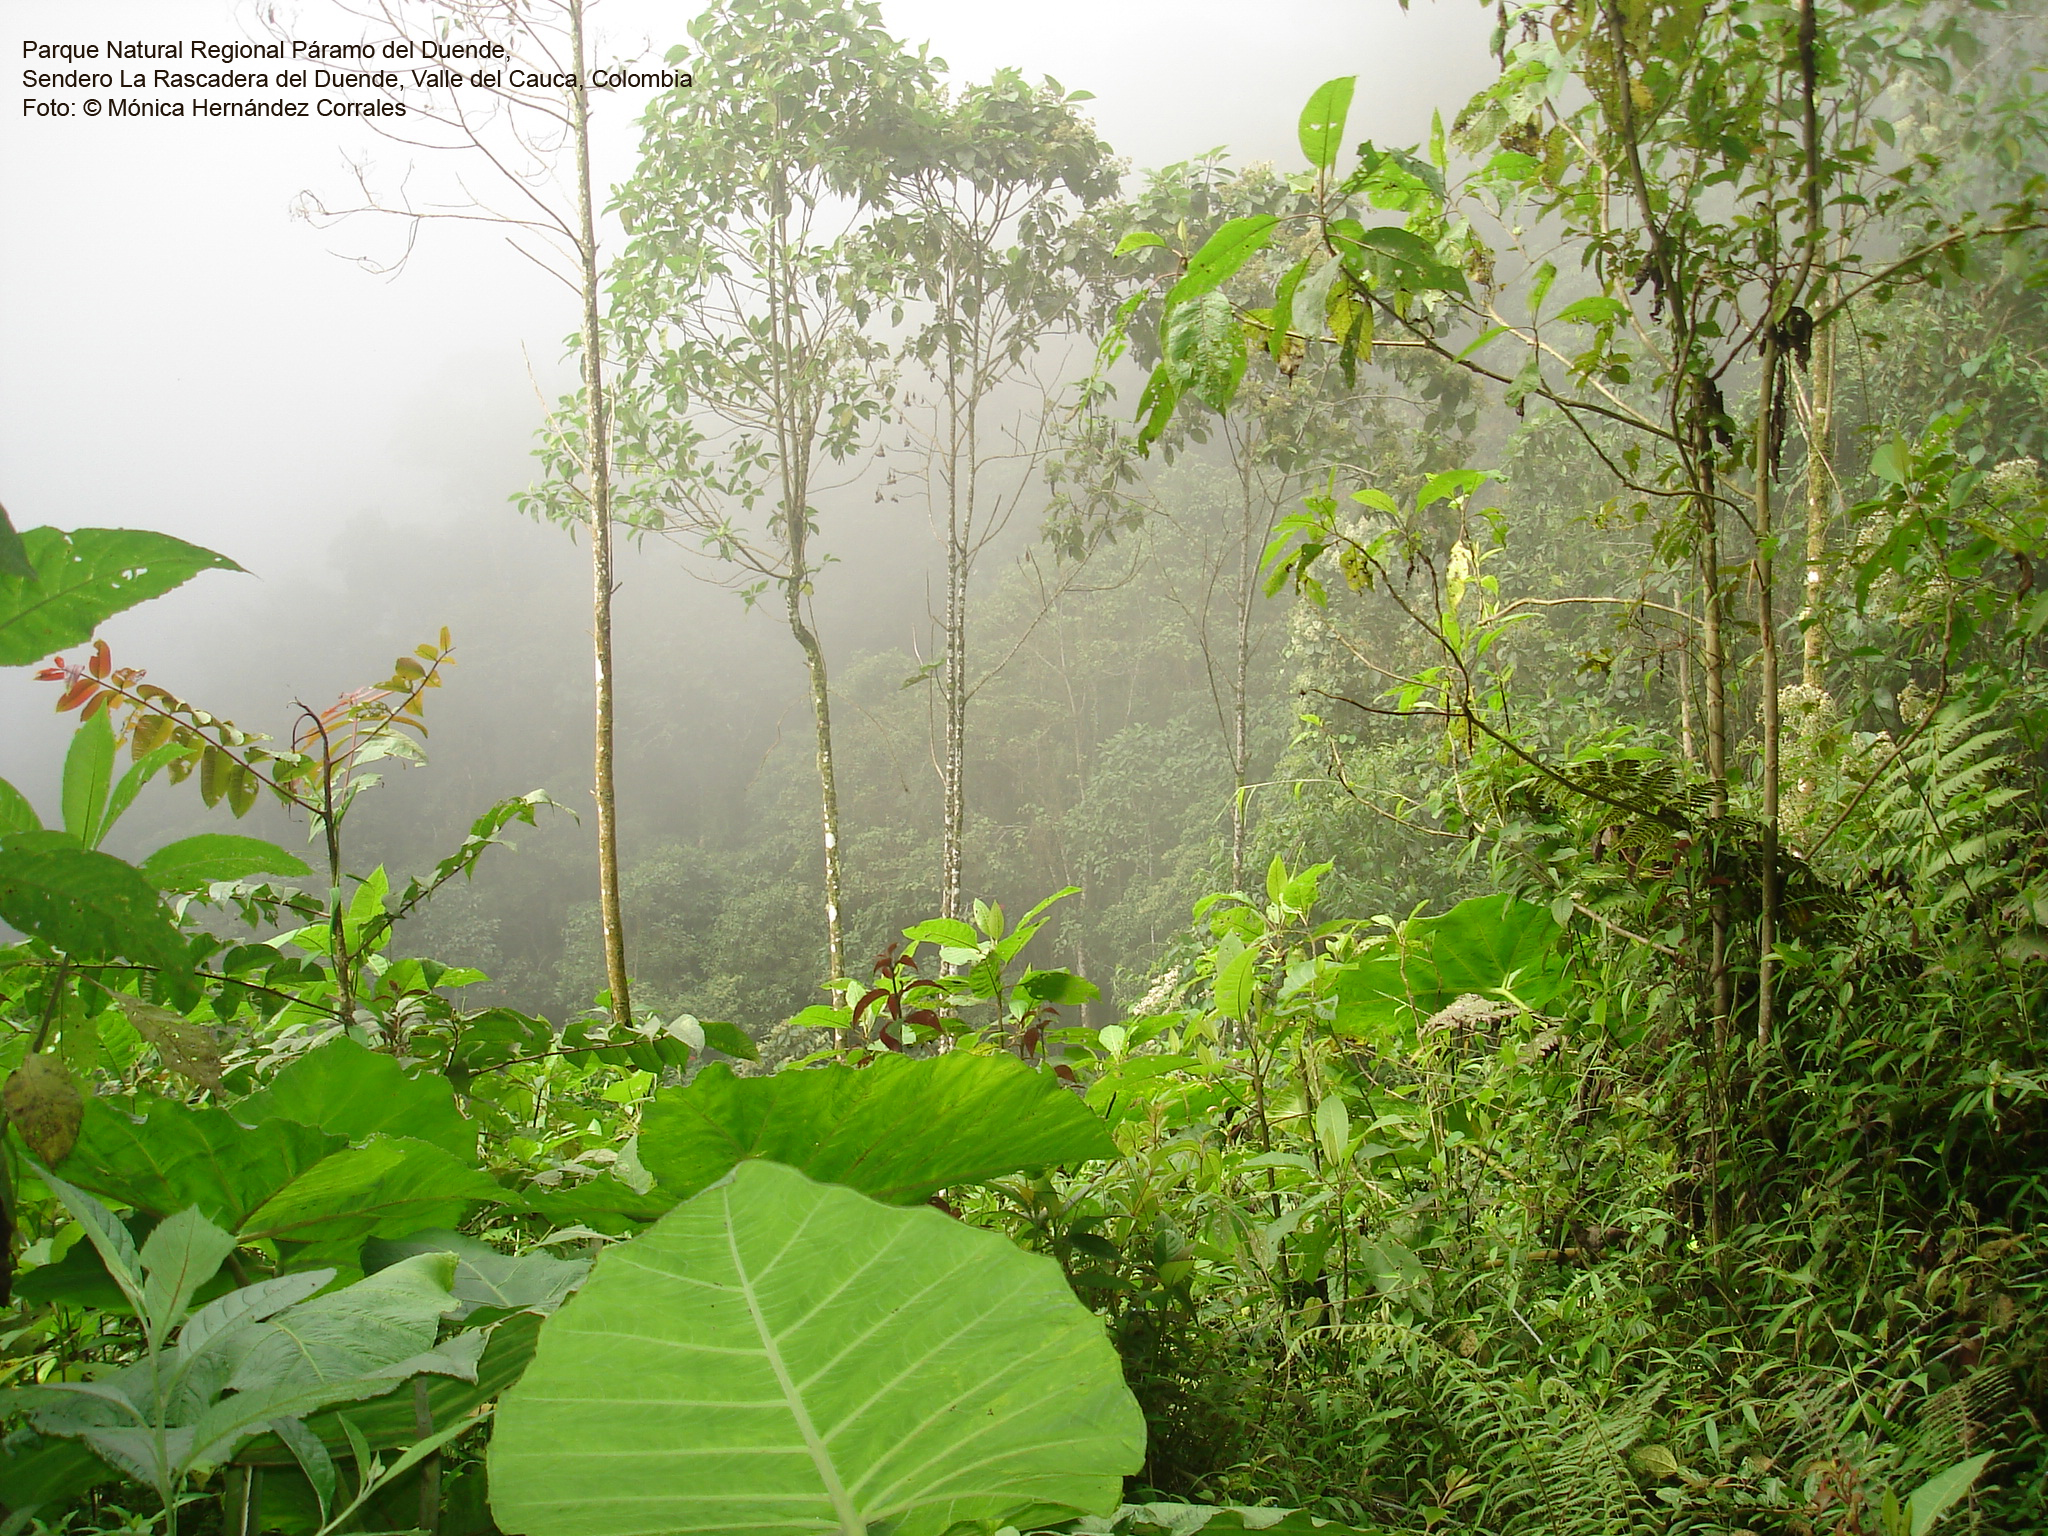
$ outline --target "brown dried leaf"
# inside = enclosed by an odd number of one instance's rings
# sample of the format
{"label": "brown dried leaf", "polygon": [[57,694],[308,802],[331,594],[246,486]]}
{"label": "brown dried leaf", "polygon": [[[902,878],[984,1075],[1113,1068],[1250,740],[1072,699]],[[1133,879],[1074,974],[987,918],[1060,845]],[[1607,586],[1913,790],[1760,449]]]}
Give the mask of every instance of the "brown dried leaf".
{"label": "brown dried leaf", "polygon": [[0,1090],[0,1102],[32,1152],[47,1165],[54,1165],[67,1156],[77,1141],[83,1114],[83,1100],[68,1071],[55,1055],[39,1054],[28,1056]]}
{"label": "brown dried leaf", "polygon": [[220,1047],[210,1027],[192,1022],[174,1011],[124,995],[117,995],[114,1001],[142,1037],[157,1049],[164,1066],[201,1087],[217,1091],[222,1087]]}

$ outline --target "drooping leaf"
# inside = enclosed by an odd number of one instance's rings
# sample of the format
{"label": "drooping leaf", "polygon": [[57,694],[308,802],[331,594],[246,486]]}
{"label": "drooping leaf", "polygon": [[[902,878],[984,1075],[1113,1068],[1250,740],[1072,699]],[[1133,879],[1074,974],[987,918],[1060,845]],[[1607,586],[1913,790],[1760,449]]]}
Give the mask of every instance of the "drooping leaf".
{"label": "drooping leaf", "polygon": [[302,878],[311,872],[303,859],[263,839],[228,834],[208,833],[184,838],[156,849],[141,862],[140,871],[153,885],[164,890],[194,890],[214,881],[239,881],[260,873]]}
{"label": "drooping leaf", "polygon": [[450,1081],[436,1073],[408,1073],[393,1056],[373,1051],[346,1037],[339,1037],[289,1063],[265,1088],[234,1105],[232,1114],[249,1125],[277,1118],[315,1126],[358,1144],[380,1134],[404,1136],[439,1147],[459,1158],[472,1159],[476,1155],[477,1126],[459,1113]]}
{"label": "drooping leaf", "polygon": [[27,1056],[7,1080],[0,1094],[8,1119],[37,1158],[47,1164],[59,1163],[70,1153],[78,1138],[85,1104],[75,1082],[58,1056],[41,1052]]}
{"label": "drooping leaf", "polygon": [[81,529],[68,533],[44,526],[21,534],[21,547],[36,575],[32,581],[16,571],[0,569],[0,665],[28,665],[61,648],[86,641],[105,618],[169,591],[207,569],[242,570],[230,559],[158,532],[115,529]]}
{"label": "drooping leaf", "polygon": [[510,1203],[517,1199],[483,1171],[428,1142],[379,1135],[360,1146],[337,1151],[299,1175],[250,1214],[243,1228],[245,1237],[289,1241],[351,1251],[365,1239],[455,1225],[480,1202]]}
{"label": "drooping leaf", "polygon": [[90,962],[126,958],[174,971],[188,970],[188,954],[176,927],[154,889],[135,867],[100,851],[85,849],[65,832],[31,831],[0,838],[0,920],[81,960]]}
{"label": "drooping leaf", "polygon": [[677,1199],[701,1190],[744,1159],[763,1158],[795,1167],[816,1179],[845,1184],[890,1203],[920,1203],[940,1189],[1036,1168],[1114,1157],[1117,1151],[1105,1124],[1051,1074],[1038,1072],[1012,1057],[958,1053],[923,1059],[884,1055],[862,1070],[836,1065],[741,1079],[720,1063],[706,1068],[687,1086],[662,1090],[644,1112],[638,1147],[642,1164]]}
{"label": "drooping leaf", "polygon": [[146,1098],[137,1100],[143,1112],[139,1120],[118,1100],[96,1097],[88,1104],[77,1145],[58,1171],[68,1180],[109,1199],[161,1218],[195,1204],[208,1218],[230,1231],[241,1231],[249,1213],[327,1155],[345,1146],[345,1139],[305,1125],[275,1119],[249,1128],[221,1109]]}
{"label": "drooping leaf", "polygon": [[750,1161],[633,1241],[606,1251],[584,1289],[544,1325],[535,1361],[501,1402],[489,1455],[493,1512],[500,1527],[539,1536],[612,1536],[619,1531],[750,1531],[759,1536],[859,1536],[876,1527],[921,1536],[1047,1504],[1082,1513],[1110,1510],[1143,1455],[1145,1423],[1101,1328],[1050,1260],[928,1209],[888,1209],[849,1189],[815,1183],[786,1166]]}
{"label": "drooping leaf", "polygon": [[122,994],[115,994],[112,1000],[139,1034],[157,1050],[165,1068],[188,1078],[197,1086],[217,1091],[222,1086],[220,1045],[211,1027],[194,1021],[170,1009]]}

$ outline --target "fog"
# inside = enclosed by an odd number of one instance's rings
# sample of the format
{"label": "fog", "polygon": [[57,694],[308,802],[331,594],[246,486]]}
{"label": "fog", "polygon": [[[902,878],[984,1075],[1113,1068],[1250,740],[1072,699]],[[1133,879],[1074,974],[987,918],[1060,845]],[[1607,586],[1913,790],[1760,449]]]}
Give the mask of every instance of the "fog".
{"label": "fog", "polygon": [[[589,750],[588,565],[580,545],[517,514],[509,498],[535,476],[528,445],[549,401],[573,374],[562,358],[575,301],[485,226],[432,226],[397,275],[375,276],[349,257],[392,253],[394,232],[358,221],[321,229],[289,215],[301,188],[346,200],[349,159],[368,155],[382,184],[444,189],[449,167],[334,121],[94,121],[24,118],[18,64],[1,108],[0,202],[11,214],[0,254],[0,495],[16,524],[158,528],[231,555],[249,575],[211,574],[104,626],[117,661],[247,727],[284,734],[295,698],[318,704],[385,673],[393,655],[450,626],[460,662],[431,707],[433,765],[385,788],[353,832],[367,853],[415,868],[492,798],[543,785],[575,813],[586,812]],[[1227,145],[1234,160],[1296,165],[1295,114],[1327,75],[1361,73],[1350,137],[1411,144],[1488,77],[1489,11],[1461,2],[1402,9],[1392,0],[1279,0],[1267,5],[1060,0],[1020,8],[887,0],[883,16],[899,38],[929,43],[961,84],[1007,65],[1090,92],[1098,131],[1137,172]],[[627,551],[618,606],[622,736],[621,810],[629,838],[702,837],[741,816],[744,796],[778,754],[801,753],[809,728],[795,651],[779,622],[688,576],[670,548]],[[819,614],[836,666],[910,646],[926,630],[927,572],[938,551],[918,506],[857,496],[827,522],[824,543],[842,560],[820,581]],[[266,18],[253,7],[189,0],[0,0],[0,32],[17,60],[22,40],[256,36]],[[0,774],[49,807],[71,718],[52,714],[52,690],[21,668],[0,674]],[[587,816],[558,819],[477,883],[556,914],[588,898]],[[630,56],[680,43],[691,6],[607,0],[598,55]],[[112,846],[119,851],[211,823],[189,788],[148,792]],[[617,182],[632,171],[636,101],[606,96],[599,178]],[[352,39],[363,27],[337,6],[264,6],[292,37]],[[282,820],[264,809],[250,823],[291,842]]]}

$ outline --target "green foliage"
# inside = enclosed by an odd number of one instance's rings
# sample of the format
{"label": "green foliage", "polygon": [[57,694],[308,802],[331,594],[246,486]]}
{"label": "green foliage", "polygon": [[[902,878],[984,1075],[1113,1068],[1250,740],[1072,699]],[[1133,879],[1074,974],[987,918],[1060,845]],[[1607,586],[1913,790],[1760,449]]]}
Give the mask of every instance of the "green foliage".
{"label": "green foliage", "polygon": [[841,1064],[781,1072],[771,1077],[738,1078],[722,1065],[705,1067],[688,1086],[660,1091],[643,1114],[638,1155],[649,1172],[678,1199],[693,1196],[746,1160],[759,1158],[795,1167],[812,1178],[845,1184],[889,1204],[919,1204],[940,1190],[984,1181],[1024,1169],[1077,1164],[1116,1155],[1105,1128],[1050,1072],[1034,1070],[1013,1058],[955,1053],[922,1060],[884,1054],[857,1071]]}
{"label": "green foliage", "polygon": [[963,1519],[1001,1525],[1050,1506],[1086,1513],[1111,1509],[1139,1454],[1143,1427],[1098,1325],[1076,1301],[1053,1266],[930,1210],[898,1210],[757,1160],[677,1209],[643,1236],[603,1256],[585,1289],[545,1325],[535,1363],[504,1401],[490,1451],[494,1511],[500,1523],[542,1536],[644,1529],[650,1519],[680,1528],[832,1529],[854,1536],[885,1520],[898,1530],[941,1533]]}
{"label": "green foliage", "polygon": [[0,557],[0,666],[29,665],[54,651],[87,640],[105,618],[172,590],[208,569],[242,570],[223,556],[160,533],[133,530],[32,528],[17,537],[10,525],[0,541],[16,558]]}

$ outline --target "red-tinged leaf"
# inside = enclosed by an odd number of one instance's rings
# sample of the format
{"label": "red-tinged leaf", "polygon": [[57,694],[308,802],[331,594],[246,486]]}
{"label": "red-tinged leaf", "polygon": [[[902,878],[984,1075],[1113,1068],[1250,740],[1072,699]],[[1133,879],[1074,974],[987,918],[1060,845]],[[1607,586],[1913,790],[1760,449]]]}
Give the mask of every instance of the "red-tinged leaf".
{"label": "red-tinged leaf", "polygon": [[140,713],[134,721],[130,742],[131,757],[138,761],[168,741],[176,723],[163,714]]}
{"label": "red-tinged leaf", "polygon": [[851,1020],[856,1025],[860,1023],[867,1010],[878,1001],[890,996],[886,989],[875,988],[867,992],[854,1007]]}
{"label": "red-tinged leaf", "polygon": [[42,681],[62,681],[69,675],[61,657],[52,659],[54,664],[35,673],[35,680]]}
{"label": "red-tinged leaf", "polygon": [[60,698],[57,707],[57,712],[65,712],[76,708],[92,699],[100,691],[97,685],[89,677],[79,676]]}
{"label": "red-tinged leaf", "polygon": [[107,678],[111,670],[111,660],[109,647],[104,640],[96,639],[93,643],[93,653],[88,663],[88,669],[92,676],[103,680]]}
{"label": "red-tinged leaf", "polygon": [[1055,1063],[1052,1068],[1054,1075],[1063,1081],[1071,1084],[1079,1082],[1077,1076],[1071,1067],[1063,1063]]}
{"label": "red-tinged leaf", "polygon": [[117,696],[109,692],[101,691],[88,702],[81,715],[81,721],[89,721],[109,706]]}

